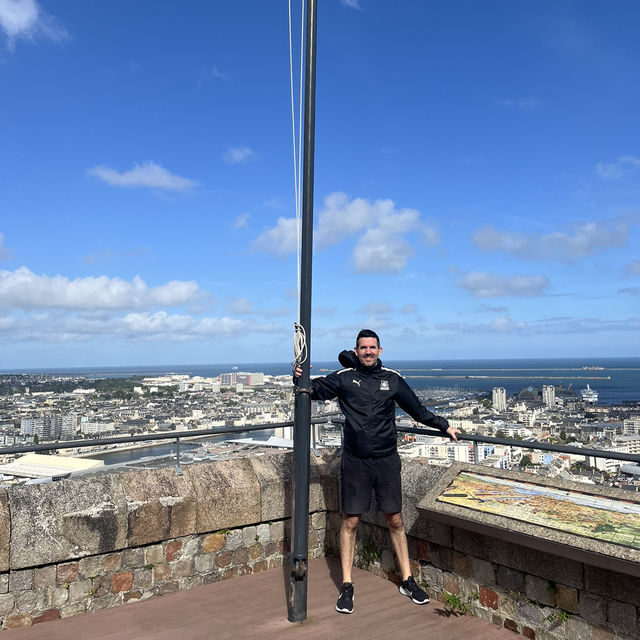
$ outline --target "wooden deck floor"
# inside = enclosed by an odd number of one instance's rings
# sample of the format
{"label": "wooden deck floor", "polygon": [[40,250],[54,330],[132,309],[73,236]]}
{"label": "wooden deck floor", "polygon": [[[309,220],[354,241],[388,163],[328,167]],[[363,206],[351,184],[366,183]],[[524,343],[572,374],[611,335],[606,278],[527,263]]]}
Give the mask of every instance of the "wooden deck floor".
{"label": "wooden deck floor", "polygon": [[286,587],[288,582],[287,569],[275,569],[261,573],[232,579],[119,607],[3,632],[8,640],[67,640],[72,637],[87,640],[166,640],[242,639],[253,637],[264,639],[320,639],[365,638],[371,640],[417,638],[432,640],[457,640],[468,637],[478,640],[516,640],[519,635],[472,617],[447,615],[442,604],[435,602],[425,606],[414,605],[409,599],[399,594],[396,585],[362,570],[354,570],[355,610],[352,615],[337,614],[334,610],[341,570],[334,560],[319,559],[311,561],[308,588],[308,617],[304,623],[290,623],[287,619]]}

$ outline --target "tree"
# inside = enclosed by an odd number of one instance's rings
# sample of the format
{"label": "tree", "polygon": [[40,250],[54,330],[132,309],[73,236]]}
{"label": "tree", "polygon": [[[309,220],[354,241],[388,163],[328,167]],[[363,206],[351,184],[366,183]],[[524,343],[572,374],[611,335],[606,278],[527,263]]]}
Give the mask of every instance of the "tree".
{"label": "tree", "polygon": [[561,429],[559,436],[561,441],[566,441],[567,439],[566,431],[563,429],[562,431]]}
{"label": "tree", "polygon": [[525,468],[533,464],[530,456],[525,454],[526,455],[523,455],[520,462],[520,466],[524,468]]}
{"label": "tree", "polygon": [[496,432],[495,437],[500,438],[507,438],[507,435],[504,430],[501,429]]}

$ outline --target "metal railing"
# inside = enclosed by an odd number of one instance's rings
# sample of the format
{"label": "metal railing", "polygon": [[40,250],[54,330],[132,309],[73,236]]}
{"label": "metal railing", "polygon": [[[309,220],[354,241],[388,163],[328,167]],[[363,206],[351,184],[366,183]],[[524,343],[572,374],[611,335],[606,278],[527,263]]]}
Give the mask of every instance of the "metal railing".
{"label": "metal railing", "polygon": [[[219,427],[201,430],[187,430],[87,440],[77,440],[65,442],[56,441],[51,443],[0,448],[0,455],[49,451],[73,448],[82,448],[107,445],[170,440],[176,442],[176,468],[181,474],[180,459],[180,440],[258,431],[291,427],[295,426],[293,421],[282,422],[238,427]],[[517,447],[524,449],[540,450],[597,458],[611,459],[634,463],[640,465],[640,455],[605,450],[512,439],[461,433],[457,435],[459,441],[468,441],[474,444],[474,461],[478,461],[478,444],[493,444]],[[345,419],[338,414],[326,414],[310,419],[313,426],[311,445],[314,453],[318,454],[317,445],[317,426],[330,422],[342,425]],[[442,432],[429,429],[409,427],[397,427],[398,432],[430,436],[443,437]]]}
{"label": "metal railing", "polygon": [[[458,440],[474,442],[474,460],[478,461],[477,448],[479,443],[495,444],[537,450],[543,450],[582,456],[586,458],[590,457],[620,460],[640,464],[640,455],[619,452],[566,445],[560,445],[541,442],[492,437],[461,433],[457,435]],[[423,435],[443,437],[443,434],[439,431],[408,427],[398,427],[397,431]]]}

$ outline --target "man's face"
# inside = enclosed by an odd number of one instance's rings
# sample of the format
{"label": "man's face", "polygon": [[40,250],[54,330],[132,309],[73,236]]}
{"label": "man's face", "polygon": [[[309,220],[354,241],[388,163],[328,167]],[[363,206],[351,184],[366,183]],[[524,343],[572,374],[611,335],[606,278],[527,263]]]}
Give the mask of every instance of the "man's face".
{"label": "man's face", "polygon": [[382,348],[378,346],[378,342],[375,338],[367,337],[360,338],[354,351],[360,363],[365,367],[371,367],[375,366],[382,351]]}

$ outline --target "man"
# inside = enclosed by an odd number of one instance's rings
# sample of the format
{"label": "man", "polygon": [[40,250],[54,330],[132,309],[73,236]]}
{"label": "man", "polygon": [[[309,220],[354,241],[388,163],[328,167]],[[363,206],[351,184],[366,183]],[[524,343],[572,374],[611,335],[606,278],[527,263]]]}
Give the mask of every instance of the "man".
{"label": "man", "polygon": [[[343,518],[339,537],[343,581],[336,607],[337,612],[349,614],[353,612],[354,588],[352,582],[352,569],[357,529],[362,514],[370,509],[371,491],[375,490],[378,508],[384,515],[402,577],[399,591],[420,605],[429,603],[428,595],[416,584],[410,569],[406,534],[402,518],[401,464],[397,449],[397,437],[395,421],[396,404],[415,420],[431,427],[435,427],[455,440],[458,430],[450,426],[445,418],[436,416],[425,408],[398,372],[384,367],[379,359],[382,350],[378,336],[373,330],[363,329],[358,334],[354,352],[344,351],[339,356],[343,369],[311,381],[313,400],[338,399],[345,418],[343,449],[341,464],[341,507]],[[293,373],[296,381],[303,373],[298,365]]]}

